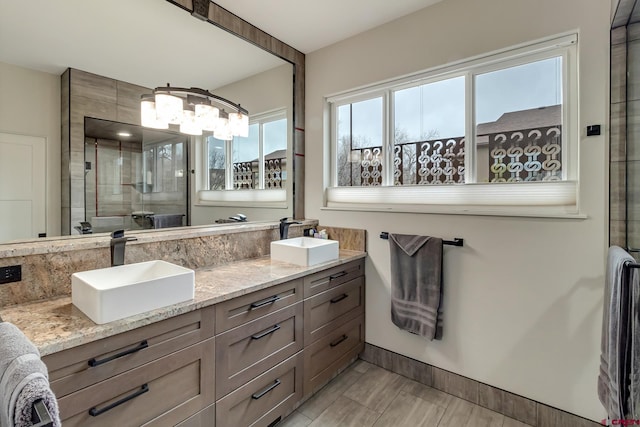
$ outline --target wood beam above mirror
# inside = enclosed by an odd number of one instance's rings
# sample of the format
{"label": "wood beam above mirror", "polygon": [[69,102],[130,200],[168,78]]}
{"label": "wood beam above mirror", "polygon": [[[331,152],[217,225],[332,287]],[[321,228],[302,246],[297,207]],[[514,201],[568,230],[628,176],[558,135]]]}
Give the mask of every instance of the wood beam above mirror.
{"label": "wood beam above mirror", "polygon": [[[305,55],[299,51],[265,32],[213,2],[210,2],[207,22],[227,31],[293,64],[294,70],[293,109],[294,144],[293,169],[294,180],[293,201],[293,216],[299,219],[304,218],[304,184],[305,126],[304,122],[305,86]],[[192,14],[193,11],[193,0],[166,0]]]}

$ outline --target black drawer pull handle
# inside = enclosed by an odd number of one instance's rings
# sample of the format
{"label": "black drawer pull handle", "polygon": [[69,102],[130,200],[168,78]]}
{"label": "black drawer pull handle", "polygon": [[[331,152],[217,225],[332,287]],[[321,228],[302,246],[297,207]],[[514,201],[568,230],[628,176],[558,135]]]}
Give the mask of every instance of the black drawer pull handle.
{"label": "black drawer pull handle", "polygon": [[337,346],[338,345],[347,339],[349,337],[345,334],[343,334],[340,338],[335,341],[330,343],[330,346],[333,347]]}
{"label": "black drawer pull handle", "polygon": [[257,340],[262,338],[266,336],[275,332],[281,328],[279,324],[278,326],[277,324],[271,328],[257,335],[252,335],[251,339]]}
{"label": "black drawer pull handle", "polygon": [[250,306],[251,309],[258,308],[275,302],[280,299],[280,295],[275,295],[271,297],[264,300],[252,303]]}
{"label": "black drawer pull handle", "polygon": [[343,271],[329,276],[330,281],[331,280],[334,280],[338,278],[342,277],[348,274],[346,271]]}
{"label": "black drawer pull handle", "polygon": [[333,304],[341,301],[348,297],[348,294],[343,294],[330,300],[330,303]]}
{"label": "black drawer pull handle", "polygon": [[93,417],[98,416],[112,409],[149,391],[149,387],[148,384],[143,384],[140,389],[130,395],[119,400],[101,409],[94,407],[89,410],[89,414]]}
{"label": "black drawer pull handle", "polygon": [[256,399],[255,400],[259,399],[268,393],[281,384],[281,381],[277,378],[274,383],[263,390],[259,392],[252,395],[252,399]]}
{"label": "black drawer pull handle", "polygon": [[100,360],[93,358],[88,361],[88,365],[92,367],[98,366],[124,356],[137,352],[148,347],[148,343],[147,340],[143,340],[138,346],[114,355],[105,358]]}

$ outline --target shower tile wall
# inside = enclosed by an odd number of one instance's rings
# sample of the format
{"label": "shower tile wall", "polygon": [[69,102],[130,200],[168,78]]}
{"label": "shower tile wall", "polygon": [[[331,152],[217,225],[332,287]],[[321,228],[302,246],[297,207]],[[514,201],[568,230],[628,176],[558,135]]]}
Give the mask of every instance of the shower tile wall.
{"label": "shower tile wall", "polygon": [[627,214],[627,246],[631,248],[640,248],[640,211],[640,162],[640,23],[627,26],[627,69],[626,132],[626,174]]}
{"label": "shower tile wall", "polygon": [[626,43],[626,27],[619,27],[611,30],[611,95],[610,118],[610,244],[626,247],[626,196],[625,192],[626,172]]}
{"label": "shower tile wall", "polygon": [[107,120],[125,122],[139,125],[139,114],[134,114],[134,107],[143,93],[150,93],[150,89],[75,69],[69,69],[61,76],[62,144],[62,167],[61,171],[62,193],[62,219],[61,230],[63,235],[74,233],[73,227],[85,220],[84,165],[84,117],[90,117]]}

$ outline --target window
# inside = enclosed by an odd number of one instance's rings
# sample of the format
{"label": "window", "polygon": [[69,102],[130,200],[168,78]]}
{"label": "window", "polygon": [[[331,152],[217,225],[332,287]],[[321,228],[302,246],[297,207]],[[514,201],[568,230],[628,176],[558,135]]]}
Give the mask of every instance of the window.
{"label": "window", "polygon": [[186,163],[185,152],[185,142],[172,142],[170,143],[163,143],[146,146],[143,153],[143,170],[146,186],[149,192],[155,193],[184,191],[186,184],[186,177],[184,170]]}
{"label": "window", "polygon": [[[560,206],[559,214],[577,213],[577,101],[567,95],[577,93],[576,62],[576,36],[572,35],[496,53],[455,65],[329,98],[332,129],[332,187],[327,190],[327,207],[352,207],[356,205],[413,205],[412,211],[422,211],[415,205],[464,206],[464,212],[496,212],[495,206]],[[519,209],[507,208],[511,213]]]}
{"label": "window", "polygon": [[[289,130],[286,109],[273,112],[250,116],[249,136],[245,138],[236,137],[228,142],[210,136],[203,138],[202,150],[206,172],[201,177],[201,189],[198,193],[198,201],[203,204],[242,205],[247,202],[253,205],[258,203],[265,207],[286,207],[287,171],[287,156],[289,136]],[[238,190],[236,191],[217,191],[219,190]]]}
{"label": "window", "polygon": [[287,121],[284,111],[279,113],[253,117],[249,127],[249,134],[247,138],[236,137],[231,141],[223,141],[210,136],[206,138],[208,165],[208,190],[215,190],[233,189],[237,190],[250,189],[286,189],[287,167]]}

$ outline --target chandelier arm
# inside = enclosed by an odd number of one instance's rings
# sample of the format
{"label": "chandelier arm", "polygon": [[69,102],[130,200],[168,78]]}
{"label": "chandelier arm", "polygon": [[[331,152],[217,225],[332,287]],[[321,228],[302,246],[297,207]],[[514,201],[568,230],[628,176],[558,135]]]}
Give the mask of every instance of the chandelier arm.
{"label": "chandelier arm", "polygon": [[232,108],[248,116],[249,112],[239,104],[236,104],[220,96],[211,93],[211,92],[198,88],[190,88],[170,87],[166,87],[158,87],[153,90],[153,94],[160,93],[179,95],[194,95],[207,98],[211,101],[221,104],[229,108]]}

